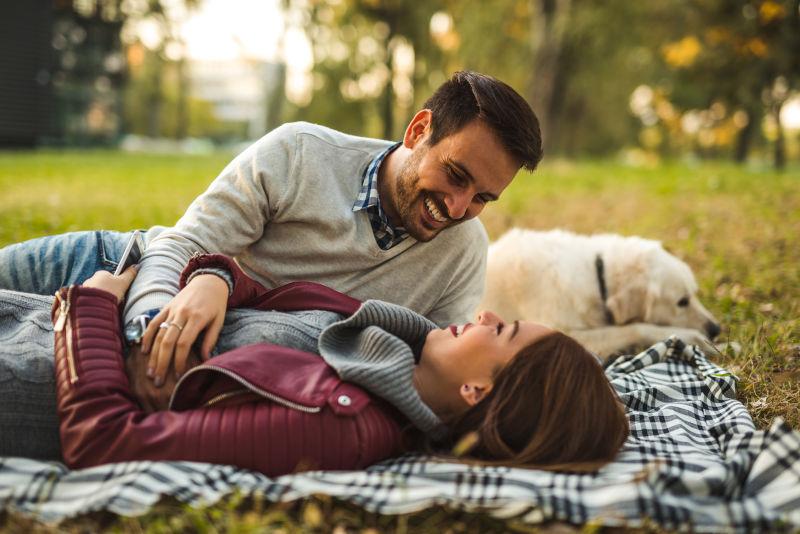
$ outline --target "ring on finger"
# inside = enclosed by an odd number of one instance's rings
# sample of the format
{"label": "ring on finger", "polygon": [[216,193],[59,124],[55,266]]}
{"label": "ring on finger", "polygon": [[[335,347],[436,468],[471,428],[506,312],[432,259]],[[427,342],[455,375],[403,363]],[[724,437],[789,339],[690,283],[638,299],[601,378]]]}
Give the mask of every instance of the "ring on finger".
{"label": "ring on finger", "polygon": [[170,326],[174,326],[174,327],[178,328],[179,331],[183,331],[182,330],[184,326],[180,325],[176,323],[170,323]]}
{"label": "ring on finger", "polygon": [[168,321],[165,321],[161,323],[158,328],[161,329],[167,329],[173,324]]}

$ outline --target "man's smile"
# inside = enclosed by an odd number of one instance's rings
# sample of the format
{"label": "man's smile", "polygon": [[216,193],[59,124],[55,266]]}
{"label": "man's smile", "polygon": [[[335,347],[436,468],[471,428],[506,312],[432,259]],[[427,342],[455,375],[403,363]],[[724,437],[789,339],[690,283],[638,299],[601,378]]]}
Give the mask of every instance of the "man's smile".
{"label": "man's smile", "polygon": [[426,196],[424,199],[424,203],[427,213],[436,223],[443,224],[447,223],[450,220],[442,214],[435,204],[431,198]]}

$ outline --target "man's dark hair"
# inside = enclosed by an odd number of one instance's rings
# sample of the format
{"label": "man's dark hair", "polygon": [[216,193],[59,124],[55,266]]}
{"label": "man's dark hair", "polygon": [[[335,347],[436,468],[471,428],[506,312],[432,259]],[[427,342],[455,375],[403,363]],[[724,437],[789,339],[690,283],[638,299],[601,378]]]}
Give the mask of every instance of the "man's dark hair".
{"label": "man's dark hair", "polygon": [[423,107],[432,111],[430,145],[434,145],[444,138],[457,132],[475,119],[480,119],[493,131],[502,145],[512,156],[521,161],[523,167],[531,171],[535,169],[542,158],[542,143],[539,122],[535,114],[527,102],[513,88],[493,77],[470,71],[459,71],[437,89],[425,103]]}

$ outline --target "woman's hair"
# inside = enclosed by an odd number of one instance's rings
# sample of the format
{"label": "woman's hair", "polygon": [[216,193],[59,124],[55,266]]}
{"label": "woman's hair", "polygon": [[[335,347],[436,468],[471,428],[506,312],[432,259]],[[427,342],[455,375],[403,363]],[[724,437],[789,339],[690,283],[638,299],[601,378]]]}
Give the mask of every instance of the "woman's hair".
{"label": "woman's hair", "polygon": [[496,377],[493,387],[487,396],[464,413],[448,421],[449,435],[444,445],[464,458],[506,465],[524,466],[561,471],[592,471],[612,460],[623,444],[629,432],[628,420],[623,407],[607,379],[597,358],[572,338],[560,332],[553,332],[522,349]]}

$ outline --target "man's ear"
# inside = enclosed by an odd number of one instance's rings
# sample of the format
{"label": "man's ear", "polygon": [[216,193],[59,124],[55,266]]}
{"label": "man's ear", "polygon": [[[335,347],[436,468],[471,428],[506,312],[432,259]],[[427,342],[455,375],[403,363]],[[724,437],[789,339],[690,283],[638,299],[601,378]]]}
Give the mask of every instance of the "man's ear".
{"label": "man's ear", "polygon": [[416,113],[407,128],[404,136],[403,143],[406,148],[412,149],[425,140],[430,131],[432,114],[431,110],[427,109],[422,109]]}
{"label": "man's ear", "polygon": [[473,406],[485,397],[491,391],[492,385],[490,384],[463,384],[459,391],[460,395],[469,406]]}

